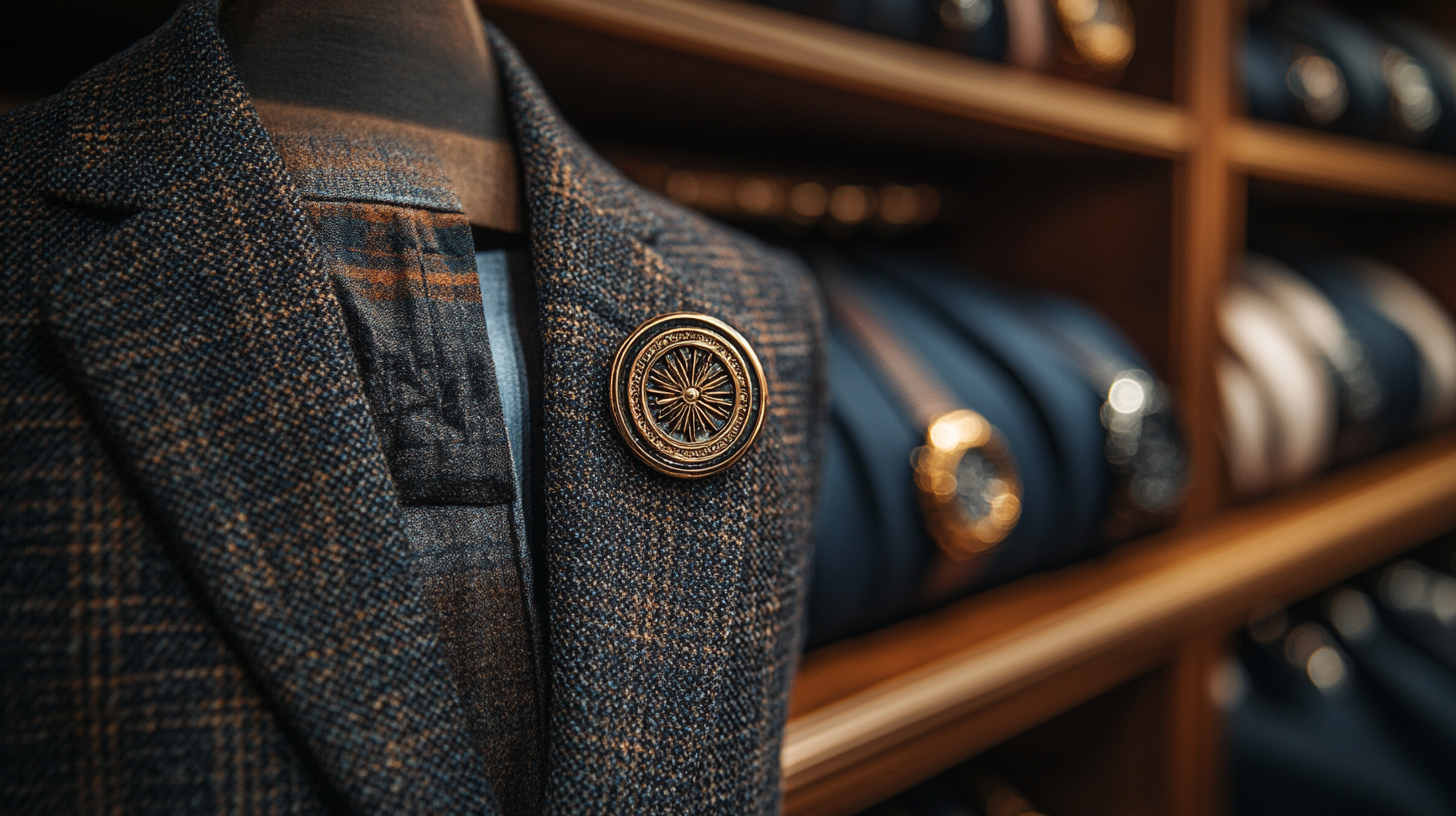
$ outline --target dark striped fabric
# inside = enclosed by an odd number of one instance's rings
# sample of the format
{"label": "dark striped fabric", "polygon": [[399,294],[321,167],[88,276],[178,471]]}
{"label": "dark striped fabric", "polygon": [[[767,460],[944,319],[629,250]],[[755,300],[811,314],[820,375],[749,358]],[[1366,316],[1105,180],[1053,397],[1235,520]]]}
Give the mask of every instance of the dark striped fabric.
{"label": "dark striped fabric", "polygon": [[[0,118],[0,715],[0,813],[498,813],[501,806],[471,725],[472,704],[455,680],[426,541],[434,524],[462,538],[494,539],[506,524],[491,509],[440,520],[430,490],[486,490],[505,472],[491,456],[439,460],[443,477],[405,487],[388,454],[419,450],[412,429],[385,425],[365,355],[350,344],[351,299],[378,305],[413,280],[386,275],[351,290],[326,246],[328,207],[307,205],[237,80],[208,0],[187,3],[166,27],[53,98]],[[525,182],[542,347],[543,399],[537,433],[546,737],[543,813],[769,813],[779,806],[778,753],[800,626],[822,407],[820,307],[808,278],[786,257],[638,190],[590,152],[560,120],[510,46],[493,33]],[[707,312],[737,328],[759,352],[769,383],[770,413],[756,447],[729,471],[701,481],[670,480],[638,462],[618,440],[605,399],[614,347],[643,319],[676,309]],[[424,410],[406,394],[394,415],[490,438],[489,419],[452,421],[448,404]],[[464,293],[445,259],[422,264],[419,284]]]}
{"label": "dark striped fabric", "polygon": [[359,370],[396,488],[404,504],[468,504],[508,502],[515,496],[510,454],[488,345],[469,226],[460,212],[438,212],[383,204],[318,200],[309,196],[304,203],[318,237],[336,262],[331,274],[358,357]]}
{"label": "dark striped fabric", "polygon": [[295,136],[271,133],[324,252],[386,461],[402,505],[409,544],[478,753],[505,816],[540,812],[544,744],[542,651],[532,598],[531,561],[485,321],[471,235],[460,204],[431,159],[380,135],[367,141]]}

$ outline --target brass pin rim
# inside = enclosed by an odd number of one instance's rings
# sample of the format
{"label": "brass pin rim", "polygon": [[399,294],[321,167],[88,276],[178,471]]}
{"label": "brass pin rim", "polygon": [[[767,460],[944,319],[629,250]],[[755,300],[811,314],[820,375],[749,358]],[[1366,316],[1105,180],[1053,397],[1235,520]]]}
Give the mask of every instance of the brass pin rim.
{"label": "brass pin rim", "polygon": [[[609,401],[616,427],[630,450],[649,467],[672,477],[694,479],[715,475],[736,463],[753,446],[762,428],[768,407],[767,382],[760,361],[748,341],[728,324],[711,316],[689,312],[677,312],[656,316],[635,328],[619,346],[611,363]],[[681,388],[682,399],[662,397],[661,363],[679,349],[696,349],[692,370],[679,358],[671,362],[672,387]],[[720,374],[732,388],[732,403],[723,403],[723,390],[706,377]],[[663,405],[674,400],[686,404],[688,390],[696,391],[689,407],[664,410]],[[667,420],[681,424],[683,433],[675,435],[664,428],[664,412],[672,414]],[[700,439],[696,434],[721,415],[722,422]],[[656,406],[650,398],[649,382],[658,387]]]}

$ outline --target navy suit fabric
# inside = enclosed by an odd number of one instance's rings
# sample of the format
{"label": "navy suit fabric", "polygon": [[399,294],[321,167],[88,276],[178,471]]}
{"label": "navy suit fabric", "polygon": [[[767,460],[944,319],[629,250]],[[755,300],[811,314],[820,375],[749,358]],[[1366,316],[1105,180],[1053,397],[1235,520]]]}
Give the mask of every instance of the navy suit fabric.
{"label": "navy suit fabric", "polygon": [[1283,655],[1260,653],[1260,647],[1248,646],[1243,650],[1244,664],[1253,676],[1248,698],[1227,720],[1230,744],[1231,812],[1250,816],[1266,814],[1439,814],[1452,812],[1446,795],[1425,772],[1420,761],[1389,723],[1358,677],[1347,680],[1341,688],[1327,694],[1314,688],[1286,664]]}
{"label": "navy suit fabric", "polygon": [[[471,736],[400,502],[412,490],[392,478],[383,441],[319,237],[217,34],[215,2],[188,2],[164,28],[50,99],[0,118],[0,690],[0,810],[18,813],[496,813],[499,803]],[[550,813],[767,813],[779,807],[778,752],[797,652],[823,409],[822,320],[815,288],[794,260],[641,192],[588,150],[562,122],[510,46],[492,31],[523,173],[542,342],[541,549],[548,699],[543,811]],[[768,379],[772,412],[754,449],[730,471],[701,481],[672,480],[646,468],[619,444],[606,401],[608,366],[617,344],[642,320],[678,309],[714,314],[740,330],[759,353]]]}
{"label": "navy suit fabric", "polygon": [[1025,512],[1045,513],[1060,524],[1037,545],[1036,568],[1043,569],[1085,556],[1107,508],[1108,482],[1103,447],[1105,431],[1100,420],[1101,397],[1049,337],[1046,330],[1024,316],[1035,296],[1009,291],[940,262],[920,261],[899,267],[899,278],[918,298],[922,307],[954,329],[963,340],[994,365],[1026,395],[1031,415],[1039,420],[1056,464],[1051,468],[1062,496],[1059,504],[1025,508]]}
{"label": "navy suit fabric", "polygon": [[833,387],[824,481],[816,517],[816,552],[809,598],[809,646],[817,646],[895,621],[919,603],[917,591],[937,549],[922,523],[909,452],[924,441],[924,430],[917,432],[882,379],[863,358],[860,348],[836,326],[830,325],[828,371]]}

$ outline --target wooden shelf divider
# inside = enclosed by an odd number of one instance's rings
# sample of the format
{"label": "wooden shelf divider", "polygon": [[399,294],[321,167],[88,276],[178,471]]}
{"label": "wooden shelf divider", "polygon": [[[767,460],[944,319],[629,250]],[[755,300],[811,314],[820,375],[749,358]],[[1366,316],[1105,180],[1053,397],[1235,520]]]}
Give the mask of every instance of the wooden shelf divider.
{"label": "wooden shelf divider", "polygon": [[731,0],[484,0],[484,4],[551,19],[560,23],[779,76],[917,108],[1130,153],[1171,158],[1184,154],[1191,142],[1186,113],[1165,102],[982,61],[940,49],[895,40],[800,15]]}
{"label": "wooden shelf divider", "polygon": [[[1177,105],[969,58],[949,51],[899,41],[799,15],[734,0],[480,0],[486,11],[502,9],[565,26],[694,56],[745,69],[904,106],[1130,154],[1179,159],[1195,151],[1197,141],[1206,136],[1188,111]],[[1235,119],[1229,136],[1232,170],[1252,176],[1330,190],[1443,206],[1456,206],[1456,158],[1267,122]]]}
{"label": "wooden shelf divider", "polygon": [[1250,176],[1315,188],[1446,207],[1456,207],[1456,158],[1422,151],[1267,122],[1248,120],[1235,123],[1230,144],[1234,168]]}
{"label": "wooden shelf divider", "polygon": [[[788,814],[846,813],[933,774],[1163,662],[1187,639],[1236,628],[1260,604],[1291,601],[1374,565],[1456,524],[1456,433],[1337,474],[1298,492],[1164,533],[1087,564],[1031,578],[968,599],[947,609],[809,654],[801,670],[782,755]],[[936,745],[929,758],[917,742]]]}

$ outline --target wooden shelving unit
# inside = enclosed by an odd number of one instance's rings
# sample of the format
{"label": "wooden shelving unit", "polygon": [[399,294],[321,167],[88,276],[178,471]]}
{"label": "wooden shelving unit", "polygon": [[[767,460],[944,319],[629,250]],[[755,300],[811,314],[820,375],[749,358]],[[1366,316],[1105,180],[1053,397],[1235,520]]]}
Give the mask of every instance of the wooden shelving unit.
{"label": "wooden shelving unit", "polygon": [[1456,524],[1456,437],[1456,433],[1334,476],[1290,495],[1184,526],[1124,548],[1098,561],[1025,579],[865,637],[828,646],[807,656],[799,674],[782,758],[790,813],[833,813],[870,804],[1175,657],[1179,644],[1212,630],[1236,627],[1260,603],[1294,600],[1375,564]]}
{"label": "wooden shelving unit", "polygon": [[913,108],[1070,141],[1160,157],[1175,157],[1188,150],[1191,136],[1188,117],[1175,106],[1123,92],[1091,88],[918,45],[898,41],[731,0],[557,0],[539,4],[530,0],[507,0],[489,3],[497,19],[501,8],[642,45],[685,53],[739,68]]}
{"label": "wooden shelving unit", "polygon": [[[1088,563],[1019,581],[878,632],[806,654],[797,683],[782,757],[788,814],[850,814],[980,752],[1058,743],[1056,770],[1042,770],[1045,809],[1062,814],[1217,813],[1221,780],[1218,718],[1206,685],[1226,638],[1259,606],[1297,599],[1456,526],[1456,433],[1431,438],[1270,500],[1234,507],[1224,494],[1214,409],[1215,302],[1249,235],[1314,234],[1400,262],[1456,310],[1456,159],[1244,119],[1232,68],[1244,12],[1239,0],[1130,0],[1139,21],[1139,51],[1122,92],[1027,73],[732,0],[483,0],[484,13],[520,46],[566,114],[592,140],[645,152],[693,150],[792,167],[803,161],[880,168],[959,191],[965,201],[941,247],[986,270],[1090,299],[1162,366],[1180,394],[1197,481],[1182,520],[1174,528]],[[1095,727],[1116,735],[1115,752],[1089,732]],[[1456,19],[1432,21],[1456,36]]]}

